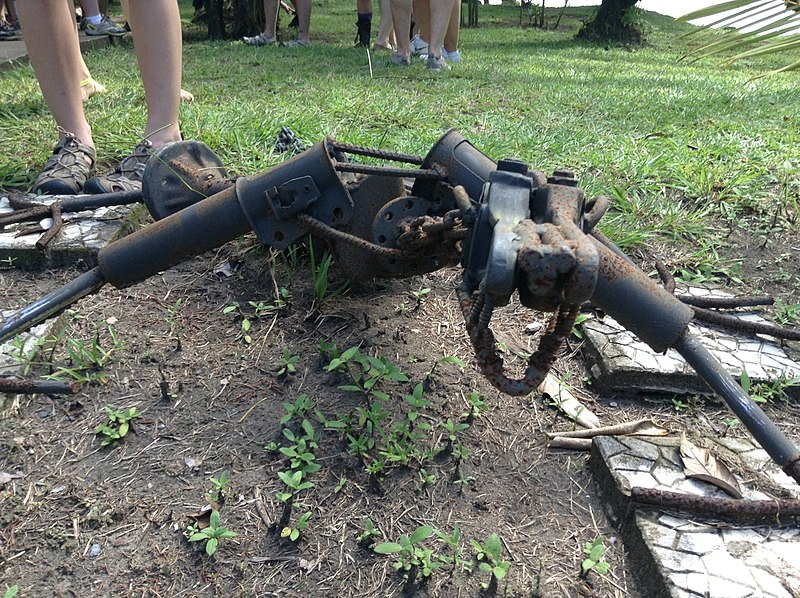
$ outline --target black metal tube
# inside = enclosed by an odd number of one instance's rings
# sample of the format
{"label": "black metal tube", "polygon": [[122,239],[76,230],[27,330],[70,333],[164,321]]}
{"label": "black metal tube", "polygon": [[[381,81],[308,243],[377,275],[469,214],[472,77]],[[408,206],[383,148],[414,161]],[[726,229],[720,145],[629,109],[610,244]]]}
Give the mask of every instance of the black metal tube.
{"label": "black metal tube", "polygon": [[686,331],[674,346],[689,364],[726,403],[770,457],[800,484],[800,476],[792,475],[797,468],[792,466],[800,459],[800,452],[796,447],[751,399],[722,366],[694,335]]}
{"label": "black metal tube", "polygon": [[100,269],[96,267],[88,271],[56,290],[14,313],[5,320],[0,327],[0,344],[14,337],[18,334],[43,321],[60,313],[80,299],[99,290],[106,282],[101,273]]}

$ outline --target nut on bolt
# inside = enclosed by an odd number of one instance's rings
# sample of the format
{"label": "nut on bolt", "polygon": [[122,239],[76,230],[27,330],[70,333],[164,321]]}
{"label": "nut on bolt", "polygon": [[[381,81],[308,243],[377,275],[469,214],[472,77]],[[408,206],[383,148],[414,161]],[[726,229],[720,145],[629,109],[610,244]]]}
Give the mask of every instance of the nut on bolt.
{"label": "nut on bolt", "polygon": [[573,171],[568,169],[557,169],[553,171],[552,176],[548,177],[547,182],[550,184],[554,184],[572,187],[577,186],[577,182]]}

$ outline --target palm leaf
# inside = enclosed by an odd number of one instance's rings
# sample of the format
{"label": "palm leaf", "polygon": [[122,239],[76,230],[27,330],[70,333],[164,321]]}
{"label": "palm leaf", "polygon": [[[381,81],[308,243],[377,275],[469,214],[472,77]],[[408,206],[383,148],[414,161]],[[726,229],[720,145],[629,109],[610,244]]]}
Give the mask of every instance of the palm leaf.
{"label": "palm leaf", "polygon": [[[713,28],[725,28],[730,29],[710,42],[704,42],[697,48],[687,54],[683,58],[691,58],[695,61],[725,52],[735,51],[740,52],[726,60],[726,64],[742,59],[773,54],[781,54],[800,46],[800,38],[796,37],[800,32],[800,0],[730,0],[681,16],[678,21],[689,21],[706,18],[721,17],[694,31],[705,32]],[[800,68],[800,62],[794,62],[785,66],[762,75],[756,78]],[[747,50],[745,49],[755,45],[759,47]]]}

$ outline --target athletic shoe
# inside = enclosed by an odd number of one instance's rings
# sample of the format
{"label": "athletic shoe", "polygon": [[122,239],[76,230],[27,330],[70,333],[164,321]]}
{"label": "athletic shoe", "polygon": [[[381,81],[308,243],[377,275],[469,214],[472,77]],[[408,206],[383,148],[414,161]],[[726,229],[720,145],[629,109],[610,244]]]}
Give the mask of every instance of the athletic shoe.
{"label": "athletic shoe", "polygon": [[33,192],[51,195],[73,195],[78,193],[83,189],[86,182],[93,174],[96,157],[95,149],[82,143],[71,133],[65,133],[65,137],[55,146],[52,154],[34,183]]}
{"label": "athletic shoe", "polygon": [[262,46],[277,45],[277,39],[274,37],[269,37],[262,33],[252,37],[243,37],[241,41],[246,45],[255,46]]}
{"label": "athletic shoe", "polygon": [[123,159],[113,171],[104,176],[92,178],[85,183],[84,190],[88,193],[108,193],[141,190],[142,179],[147,161],[153,153],[150,141],[144,139],[135,149],[133,154]]}
{"label": "athletic shoe", "polygon": [[310,46],[310,41],[305,41],[298,38],[280,44],[284,47],[289,48],[296,48],[301,47]]}
{"label": "athletic shoe", "polygon": [[456,50],[452,52],[448,52],[443,49],[443,58],[445,58],[448,63],[461,63],[461,58],[460,51]]}
{"label": "athletic shoe", "polygon": [[437,58],[430,54],[427,59],[426,63],[429,70],[433,72],[440,72],[444,70],[448,70],[451,68],[447,63],[443,57],[437,59]]}
{"label": "athletic shoe", "polygon": [[390,59],[390,63],[394,65],[401,66],[410,66],[410,57],[401,55],[395,51]]}
{"label": "athletic shoe", "polygon": [[419,35],[415,35],[412,39],[410,43],[411,50],[411,54],[417,56],[415,55],[423,54],[427,53],[428,49],[428,42],[422,39]]}
{"label": "athletic shoe", "polygon": [[92,36],[97,36],[108,35],[114,37],[124,36],[127,32],[125,28],[118,26],[107,16],[103,16],[99,24],[94,24],[90,22],[85,18],[82,21],[82,27],[87,35]]}

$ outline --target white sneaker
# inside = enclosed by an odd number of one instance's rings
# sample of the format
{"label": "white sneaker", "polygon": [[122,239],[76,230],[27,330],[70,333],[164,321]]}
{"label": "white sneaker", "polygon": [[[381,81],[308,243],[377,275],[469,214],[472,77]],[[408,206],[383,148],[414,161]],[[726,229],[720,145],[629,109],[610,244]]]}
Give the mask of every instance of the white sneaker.
{"label": "white sneaker", "polygon": [[461,58],[460,51],[456,50],[452,52],[448,52],[443,49],[443,56],[448,62],[453,63],[461,63]]}
{"label": "white sneaker", "polygon": [[428,42],[422,39],[419,35],[415,35],[410,42],[411,54],[416,55],[427,53],[428,47]]}

